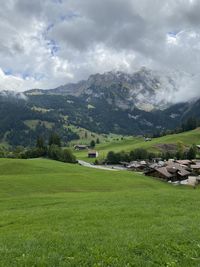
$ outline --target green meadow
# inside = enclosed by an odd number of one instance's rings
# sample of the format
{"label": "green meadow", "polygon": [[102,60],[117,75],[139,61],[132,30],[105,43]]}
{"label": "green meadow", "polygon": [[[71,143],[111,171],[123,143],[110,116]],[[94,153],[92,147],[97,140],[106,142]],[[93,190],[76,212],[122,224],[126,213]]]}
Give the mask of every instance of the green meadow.
{"label": "green meadow", "polygon": [[92,169],[43,159],[27,160],[0,159],[0,267],[21,267],[25,266],[48,267],[72,266],[76,267],[87,266],[99,267],[146,266],[200,266],[200,233],[199,229],[200,221],[200,190],[187,187],[178,187],[132,172],[115,172]]}
{"label": "green meadow", "polygon": [[[135,137],[125,137],[124,140],[112,140],[108,142],[102,142],[102,143],[98,145],[97,144],[95,149],[99,152],[99,158],[101,159],[105,158],[108,152],[110,151],[119,152],[123,150],[124,151],[129,151],[133,150],[137,148],[143,148],[155,153],[161,151],[160,145],[166,144],[170,144],[177,145],[178,142],[182,142],[185,146],[190,146],[193,144],[200,144],[200,128],[194,129],[196,130],[181,133],[177,134],[169,135],[157,138],[153,138],[151,142],[145,142],[143,138]],[[94,159],[88,159],[87,156],[87,151],[79,151],[75,153],[78,159],[86,160],[87,161],[94,162]]]}

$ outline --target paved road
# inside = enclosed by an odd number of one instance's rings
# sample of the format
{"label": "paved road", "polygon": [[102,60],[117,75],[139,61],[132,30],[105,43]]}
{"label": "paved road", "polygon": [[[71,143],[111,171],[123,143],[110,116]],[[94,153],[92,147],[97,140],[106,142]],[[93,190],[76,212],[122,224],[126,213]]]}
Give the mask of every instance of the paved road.
{"label": "paved road", "polygon": [[86,167],[94,168],[99,169],[113,171],[119,171],[113,168],[104,166],[94,165],[84,161],[80,160],[78,160],[78,163],[83,166]]}

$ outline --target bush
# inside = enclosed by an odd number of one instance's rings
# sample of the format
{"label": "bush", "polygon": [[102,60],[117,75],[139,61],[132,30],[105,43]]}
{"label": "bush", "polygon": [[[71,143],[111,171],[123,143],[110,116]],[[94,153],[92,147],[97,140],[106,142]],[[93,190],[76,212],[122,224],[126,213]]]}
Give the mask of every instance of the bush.
{"label": "bush", "polygon": [[70,149],[64,149],[63,151],[62,149],[61,158],[62,156],[61,160],[64,162],[72,163],[76,163],[77,161],[76,162],[76,157],[75,157]]}
{"label": "bush", "polygon": [[124,152],[124,151],[116,153],[112,151],[109,151],[107,157],[106,162],[110,164],[118,164],[122,161],[126,161],[126,162],[130,161],[130,157],[129,157],[128,153]]}
{"label": "bush", "polygon": [[18,156],[18,158],[28,159],[29,158],[35,158],[42,157],[46,155],[46,149],[37,148],[33,148],[31,149],[24,151],[26,152],[21,152]]}
{"label": "bush", "polygon": [[187,153],[187,157],[190,161],[191,160],[196,158],[197,150],[196,146],[194,145],[192,145]]}
{"label": "bush", "polygon": [[60,147],[57,145],[53,144],[49,146],[48,152],[48,156],[50,159],[57,160],[62,160],[62,151]]}
{"label": "bush", "polygon": [[139,149],[135,149],[135,150],[130,152],[130,160],[142,160],[147,159],[149,158],[149,154],[148,153],[145,149],[141,148],[137,148]]}

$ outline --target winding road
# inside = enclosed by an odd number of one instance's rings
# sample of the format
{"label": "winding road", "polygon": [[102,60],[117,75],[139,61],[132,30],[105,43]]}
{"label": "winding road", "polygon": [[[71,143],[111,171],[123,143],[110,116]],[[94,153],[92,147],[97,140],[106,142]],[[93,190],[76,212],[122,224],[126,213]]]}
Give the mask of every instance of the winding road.
{"label": "winding road", "polygon": [[119,170],[111,167],[110,167],[95,165],[94,165],[90,163],[80,160],[78,160],[78,162],[81,166],[93,168],[104,170],[114,171],[118,171]]}

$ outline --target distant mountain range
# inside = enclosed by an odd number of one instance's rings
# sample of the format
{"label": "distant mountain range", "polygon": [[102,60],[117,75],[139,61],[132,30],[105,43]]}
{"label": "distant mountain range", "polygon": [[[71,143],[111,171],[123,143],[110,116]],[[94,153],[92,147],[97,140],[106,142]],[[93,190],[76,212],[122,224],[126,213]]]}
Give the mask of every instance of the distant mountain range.
{"label": "distant mountain range", "polygon": [[159,109],[163,109],[169,106],[171,103],[167,102],[167,100],[161,97],[166,91],[169,93],[175,91],[176,89],[174,81],[170,77],[161,75],[155,72],[150,70],[143,67],[141,70],[131,74],[120,72],[108,72],[103,74],[99,74],[91,75],[87,80],[83,81],[73,84],[67,84],[54,89],[46,90],[35,89],[26,92],[27,95],[45,94],[52,95],[59,95],[68,96],[68,95],[85,98],[83,99],[89,103],[93,101],[98,98],[103,99],[109,104],[113,104],[120,108],[124,110],[138,108],[146,111],[150,111],[156,108]]}
{"label": "distant mountain range", "polygon": [[6,141],[13,145],[31,145],[35,140],[38,134],[48,135],[50,131],[58,131],[63,138],[65,142],[77,138],[77,134],[73,132],[70,126],[72,125],[100,133],[108,133],[110,132],[119,134],[140,135],[150,134],[179,126],[181,122],[192,116],[200,118],[200,99],[192,102],[173,104],[164,98],[165,92],[173,92],[177,90],[175,83],[172,78],[162,76],[143,67],[141,70],[132,74],[128,74],[121,72],[110,72],[103,74],[98,74],[92,75],[85,81],[81,81],[75,84],[69,84],[53,89],[47,90],[35,89],[24,92],[24,94],[15,94],[11,92],[0,92],[0,138],[4,141]]}

